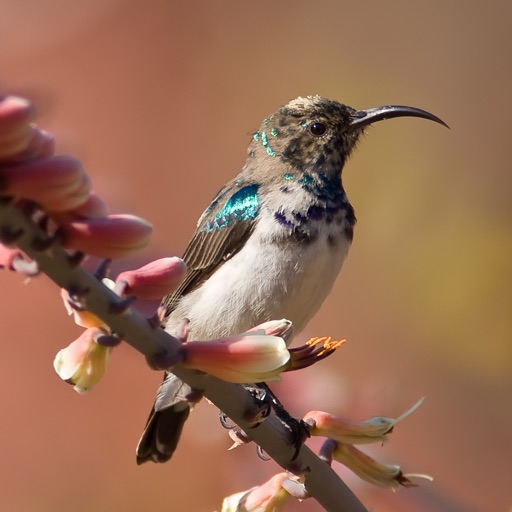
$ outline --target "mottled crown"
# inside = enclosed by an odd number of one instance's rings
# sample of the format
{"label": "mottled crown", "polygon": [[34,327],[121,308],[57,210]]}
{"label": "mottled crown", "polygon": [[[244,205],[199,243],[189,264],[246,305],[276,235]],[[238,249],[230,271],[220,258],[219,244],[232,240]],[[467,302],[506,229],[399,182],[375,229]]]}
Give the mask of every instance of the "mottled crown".
{"label": "mottled crown", "polygon": [[350,123],[351,115],[357,112],[353,108],[333,100],[326,99],[318,95],[310,95],[312,96],[298,97],[292,100],[280,109],[281,113],[292,115],[319,115],[332,113],[332,115],[338,115],[343,117],[347,123]]}
{"label": "mottled crown", "polygon": [[329,173],[339,173],[346,159],[354,147],[362,130],[352,127],[352,122],[357,111],[349,106],[317,96],[308,96],[295,98],[264,120],[259,130],[254,133],[254,140],[249,149],[249,156],[271,157],[302,171],[308,170],[313,171],[318,170]]}

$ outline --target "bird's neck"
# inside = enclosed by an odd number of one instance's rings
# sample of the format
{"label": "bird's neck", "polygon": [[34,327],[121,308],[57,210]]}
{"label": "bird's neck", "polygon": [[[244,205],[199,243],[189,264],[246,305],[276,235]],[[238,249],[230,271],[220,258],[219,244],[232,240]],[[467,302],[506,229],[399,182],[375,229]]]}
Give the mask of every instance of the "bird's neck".
{"label": "bird's neck", "polygon": [[354,211],[347,198],[342,185],[340,173],[336,175],[318,171],[303,172],[292,168],[288,168],[278,175],[274,174],[271,183],[260,183],[262,208],[265,215],[273,217],[273,221],[281,228],[283,233],[295,235],[300,239],[313,239],[321,232],[327,230],[331,233],[342,234],[351,239],[355,220]]}

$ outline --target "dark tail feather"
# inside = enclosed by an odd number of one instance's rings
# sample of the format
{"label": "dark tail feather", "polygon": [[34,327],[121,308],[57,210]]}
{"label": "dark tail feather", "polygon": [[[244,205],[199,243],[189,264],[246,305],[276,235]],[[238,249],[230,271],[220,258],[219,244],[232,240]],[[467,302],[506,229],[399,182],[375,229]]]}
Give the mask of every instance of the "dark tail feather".
{"label": "dark tail feather", "polygon": [[138,465],[151,461],[157,463],[163,463],[169,460],[172,456],[178,444],[183,428],[184,424],[190,413],[190,407],[188,403],[182,402],[161,410],[157,411],[153,408],[136,450],[137,460]]}

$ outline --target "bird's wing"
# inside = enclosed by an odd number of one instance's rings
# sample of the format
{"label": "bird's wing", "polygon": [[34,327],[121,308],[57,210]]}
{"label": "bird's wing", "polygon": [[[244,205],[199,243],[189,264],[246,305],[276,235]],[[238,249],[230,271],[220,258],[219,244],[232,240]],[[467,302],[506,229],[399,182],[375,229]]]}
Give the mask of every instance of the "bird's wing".
{"label": "bird's wing", "polygon": [[168,317],[175,308],[181,296],[187,294],[196,288],[210,276],[222,263],[230,258],[242,248],[253,230],[259,207],[258,185],[252,184],[237,187],[236,192],[229,193],[233,190],[229,183],[219,193],[200,219],[196,230],[185,251],[183,258],[188,267],[184,280],[176,291],[163,299],[162,304],[166,312],[164,317]]}

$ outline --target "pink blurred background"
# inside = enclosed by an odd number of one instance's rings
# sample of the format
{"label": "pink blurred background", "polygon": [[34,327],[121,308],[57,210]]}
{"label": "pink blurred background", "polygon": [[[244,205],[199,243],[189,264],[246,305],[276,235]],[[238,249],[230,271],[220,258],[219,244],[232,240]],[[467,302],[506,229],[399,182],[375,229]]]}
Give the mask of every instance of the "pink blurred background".
{"label": "pink blurred background", "polygon": [[[510,142],[512,3],[503,0],[488,3],[431,1],[306,2],[301,0],[192,2],[97,0],[79,3],[60,0],[3,0],[0,18],[0,93],[21,93],[34,101],[40,113],[38,124],[57,135],[58,151],[81,157],[98,191],[116,212],[136,213],[154,223],[155,235],[149,251],[129,267],[162,255],[181,254],[200,214],[221,185],[236,173],[244,161],[249,132],[259,126],[261,119],[295,96],[317,93],[362,108],[393,103],[423,107],[445,119],[452,131],[417,119],[396,120],[374,126],[344,171],[345,186],[359,220],[351,253],[331,296],[300,339],[313,335],[345,336],[350,341],[327,362],[288,378],[275,389],[297,417],[314,408],[361,418],[377,415],[397,416],[423,396],[427,398],[420,410],[398,427],[387,445],[370,449],[379,460],[401,464],[405,471],[432,473],[436,481],[395,493],[370,487],[339,467],[341,474],[369,508],[376,511],[509,512],[512,505],[510,470],[512,454],[512,368],[511,259],[512,255]],[[56,287],[44,276],[24,286],[20,276],[2,271],[0,384],[2,456],[0,460],[0,510],[19,512],[179,510],[219,511],[223,496],[255,485],[279,470],[273,462],[260,462],[251,445],[228,453],[229,439],[218,423],[216,409],[203,402],[194,412],[175,458],[168,465],[136,467],[134,451],[161,376],[148,370],[141,356],[125,345],[115,352],[105,379],[89,396],[79,396],[58,379],[51,366],[54,355],[81,332],[65,315]],[[317,511],[321,507],[309,500],[288,510]]]}

